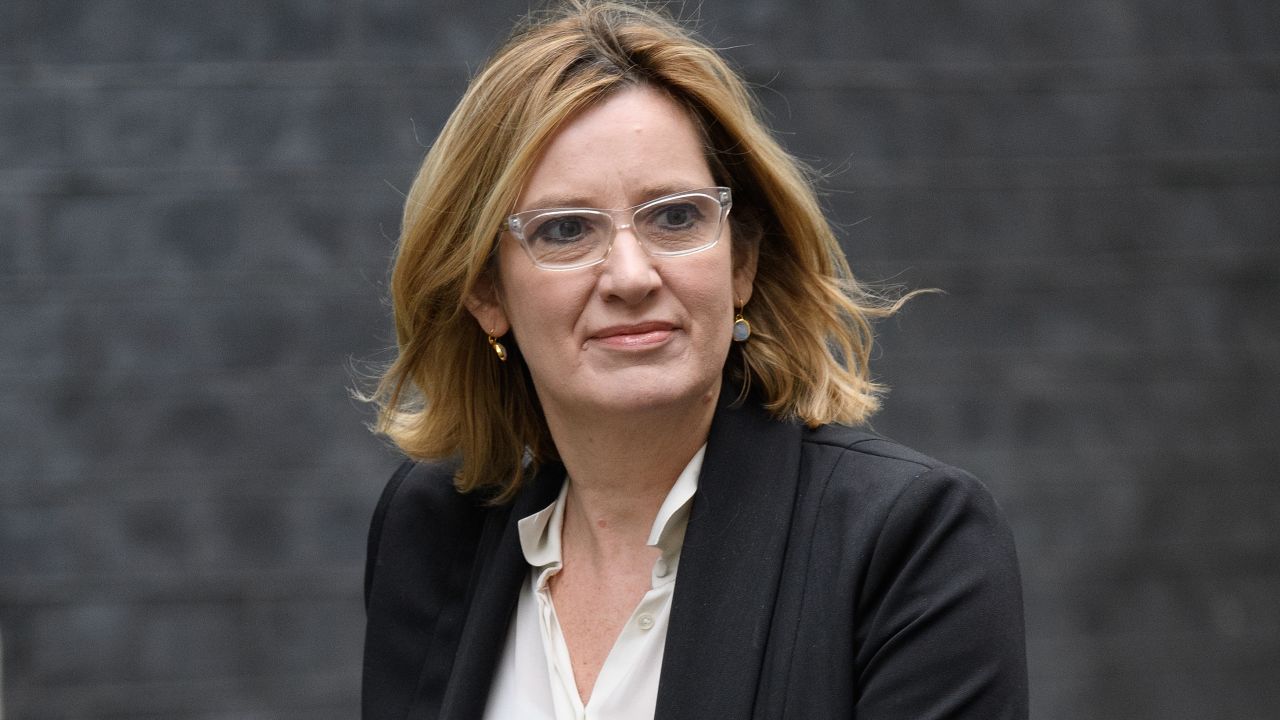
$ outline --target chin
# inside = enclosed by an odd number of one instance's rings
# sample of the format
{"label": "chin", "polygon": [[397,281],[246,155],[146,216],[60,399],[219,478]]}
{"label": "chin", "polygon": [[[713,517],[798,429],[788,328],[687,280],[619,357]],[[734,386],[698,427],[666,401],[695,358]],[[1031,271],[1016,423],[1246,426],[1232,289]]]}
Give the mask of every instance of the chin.
{"label": "chin", "polygon": [[605,405],[632,412],[657,411],[676,409],[684,405],[695,405],[704,403],[707,397],[715,398],[719,378],[719,374],[712,378],[681,377],[655,369],[655,371],[643,373],[640,377],[619,378],[611,384],[612,392],[607,393],[607,397],[601,399]]}

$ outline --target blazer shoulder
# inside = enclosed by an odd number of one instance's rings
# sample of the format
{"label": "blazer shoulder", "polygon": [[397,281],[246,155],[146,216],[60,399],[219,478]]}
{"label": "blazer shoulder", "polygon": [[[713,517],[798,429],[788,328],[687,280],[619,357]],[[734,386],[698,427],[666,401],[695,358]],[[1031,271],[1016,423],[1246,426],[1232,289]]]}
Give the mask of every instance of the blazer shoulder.
{"label": "blazer shoulder", "polygon": [[[1012,531],[988,489],[971,474],[865,430],[827,425],[804,433],[804,482],[809,483],[800,518],[809,535],[804,566],[830,596],[815,594],[811,614],[825,619],[820,633],[828,633],[831,620],[853,605],[852,629],[837,636],[857,639],[851,664],[858,672],[857,717],[878,718],[954,716],[1000,718],[1027,718],[1027,690],[1020,575]],[[920,689],[904,697],[902,687]]]}
{"label": "blazer shoulder", "polygon": [[[465,620],[477,567],[483,562],[482,538],[493,513],[481,495],[460,493],[453,484],[457,463],[448,461],[404,462],[396,469],[381,494],[369,529],[364,588],[366,623],[362,695],[363,717],[406,717],[422,692],[434,697],[451,669],[459,632]],[[432,692],[420,690],[425,682],[431,686]]]}
{"label": "blazer shoulder", "polygon": [[993,502],[990,493],[984,484],[965,470],[948,464],[865,429],[836,425],[826,425],[805,431],[803,442],[810,478],[821,481],[826,490],[823,494],[829,502],[838,498],[854,500],[860,505],[883,503],[886,508],[911,497],[928,505],[949,497],[967,503],[987,504]]}
{"label": "blazer shoulder", "polygon": [[893,467],[905,473],[915,474],[948,466],[940,461],[865,429],[832,424],[806,430],[802,441],[808,451],[827,454],[846,462],[864,462],[876,464],[886,468]]}
{"label": "blazer shoulder", "polygon": [[480,506],[474,499],[459,492],[453,481],[459,463],[455,460],[417,461],[406,459],[401,463],[383,488],[376,506],[371,526],[371,538],[381,535],[389,518],[407,513],[431,519],[433,515],[452,514],[469,506]]}
{"label": "blazer shoulder", "polygon": [[369,601],[376,569],[383,565],[388,552],[396,553],[403,546],[426,543],[418,547],[431,547],[437,541],[479,523],[486,506],[481,498],[459,492],[452,482],[458,465],[457,460],[417,461],[405,459],[399,466],[383,488],[373,514],[369,529],[365,573],[366,606]]}

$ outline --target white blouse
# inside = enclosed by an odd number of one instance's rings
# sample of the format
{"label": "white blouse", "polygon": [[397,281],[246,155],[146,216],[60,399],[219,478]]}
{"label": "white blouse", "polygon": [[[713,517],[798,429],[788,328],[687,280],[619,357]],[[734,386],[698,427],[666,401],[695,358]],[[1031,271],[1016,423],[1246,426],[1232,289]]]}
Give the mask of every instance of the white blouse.
{"label": "white blouse", "polygon": [[705,444],[682,471],[655,517],[647,544],[662,551],[652,569],[651,586],[634,610],[602,665],[588,703],[584,707],[576,687],[569,655],[550,594],[549,581],[562,567],[561,535],[568,479],[554,503],[517,523],[523,555],[532,568],[518,598],[518,606],[488,699],[485,720],[653,720],[660,672],[679,557],[705,451]]}

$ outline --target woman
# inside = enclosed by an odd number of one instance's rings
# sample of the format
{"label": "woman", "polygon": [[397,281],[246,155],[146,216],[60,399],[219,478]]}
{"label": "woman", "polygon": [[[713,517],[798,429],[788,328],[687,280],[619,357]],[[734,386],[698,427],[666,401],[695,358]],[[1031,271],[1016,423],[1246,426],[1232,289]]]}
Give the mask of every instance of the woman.
{"label": "woman", "polygon": [[877,387],[869,380],[870,320],[896,309],[856,286],[804,173],[763,128],[741,81],[712,50],[657,14],[621,4],[572,3],[518,31],[477,76],[431,149],[410,193],[391,287],[400,354],[380,385],[381,428],[409,457],[382,494],[368,540],[365,718],[1013,718],[1027,715],[1019,582],[1010,532],[986,492],[968,475],[856,428],[877,408]]}

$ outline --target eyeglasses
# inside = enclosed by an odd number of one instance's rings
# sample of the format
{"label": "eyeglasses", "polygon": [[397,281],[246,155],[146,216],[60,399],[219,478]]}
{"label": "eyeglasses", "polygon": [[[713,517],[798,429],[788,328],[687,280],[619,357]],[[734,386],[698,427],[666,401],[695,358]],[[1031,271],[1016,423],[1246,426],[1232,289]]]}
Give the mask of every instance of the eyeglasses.
{"label": "eyeglasses", "polygon": [[547,270],[568,270],[599,264],[607,258],[618,230],[629,228],[649,255],[663,257],[688,255],[709,249],[718,242],[721,228],[732,204],[731,191],[725,187],[710,187],[666,195],[630,208],[611,210],[588,208],[558,208],[529,210],[510,215],[502,227],[518,239],[535,265]]}

